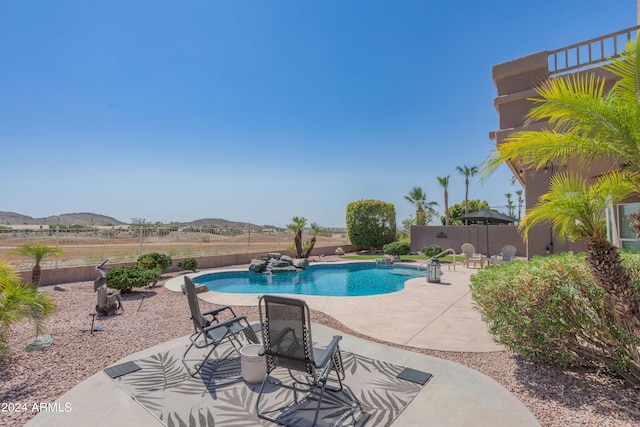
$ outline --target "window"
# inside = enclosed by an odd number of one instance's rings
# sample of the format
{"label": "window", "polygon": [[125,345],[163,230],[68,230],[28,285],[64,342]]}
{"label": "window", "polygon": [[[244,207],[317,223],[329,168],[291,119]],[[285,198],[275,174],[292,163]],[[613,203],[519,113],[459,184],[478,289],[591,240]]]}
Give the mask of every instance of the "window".
{"label": "window", "polygon": [[628,204],[624,204],[618,205],[619,225],[619,232],[621,247],[627,249],[634,251],[640,251],[640,242],[637,238],[635,232],[632,231],[630,227],[631,220],[628,216],[633,213],[638,213],[640,207],[640,203],[632,203]]}

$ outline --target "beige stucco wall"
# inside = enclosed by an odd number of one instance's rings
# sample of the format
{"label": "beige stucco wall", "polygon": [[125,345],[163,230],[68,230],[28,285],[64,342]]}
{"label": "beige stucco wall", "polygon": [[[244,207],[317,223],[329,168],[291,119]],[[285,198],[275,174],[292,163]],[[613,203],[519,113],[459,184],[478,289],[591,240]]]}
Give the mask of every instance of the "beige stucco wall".
{"label": "beige stucco wall", "polygon": [[439,245],[447,249],[451,248],[457,253],[461,253],[461,246],[465,243],[471,243],[478,253],[487,254],[487,236],[489,245],[489,251],[491,255],[499,253],[502,247],[509,245],[515,246],[517,250],[516,255],[522,257],[526,256],[526,247],[516,225],[468,225],[466,226],[411,226],[411,252],[419,252],[426,246]]}

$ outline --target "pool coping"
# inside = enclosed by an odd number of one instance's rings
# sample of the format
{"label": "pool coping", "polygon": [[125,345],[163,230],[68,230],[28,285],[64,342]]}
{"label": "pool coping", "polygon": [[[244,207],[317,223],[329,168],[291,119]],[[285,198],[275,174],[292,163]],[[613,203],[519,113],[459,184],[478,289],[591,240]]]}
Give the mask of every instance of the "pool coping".
{"label": "pool coping", "polygon": [[[197,283],[194,279],[204,276],[229,273],[251,273],[260,276],[260,273],[252,273],[246,268],[227,268],[223,269],[210,269],[195,273],[191,273],[185,274]],[[310,263],[309,267],[325,267],[330,268],[342,265],[357,264],[361,264],[373,267],[377,267],[375,261],[345,261],[326,263],[328,262],[314,262]],[[339,297],[337,296],[351,297],[372,296],[370,295],[322,295],[300,294],[291,294],[282,292],[276,294],[283,295],[293,295],[303,299],[310,296],[328,296]],[[164,284],[170,290],[176,292],[182,292],[182,281],[177,281],[171,282],[172,278]],[[252,295],[260,295],[263,293],[249,292],[230,292],[226,291],[220,292],[213,291],[214,293]],[[411,264],[404,264],[398,263],[396,266],[413,269],[419,272],[419,266]],[[371,295],[382,295],[400,291],[395,289],[394,291],[381,293]],[[385,267],[381,270],[391,270],[394,268]],[[293,272],[282,273],[282,277],[288,274],[293,274]],[[416,278],[411,278],[408,281]]]}

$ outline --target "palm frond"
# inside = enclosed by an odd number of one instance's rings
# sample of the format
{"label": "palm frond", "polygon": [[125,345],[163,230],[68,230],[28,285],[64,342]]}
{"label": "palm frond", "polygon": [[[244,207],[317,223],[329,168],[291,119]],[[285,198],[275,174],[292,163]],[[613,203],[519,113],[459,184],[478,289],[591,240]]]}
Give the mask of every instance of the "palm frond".
{"label": "palm frond", "polygon": [[609,71],[620,78],[615,84],[613,92],[617,98],[626,104],[637,104],[640,97],[640,57],[637,55],[640,39],[636,39],[628,42],[623,53],[619,59],[606,64],[603,68]]}
{"label": "palm frond", "polygon": [[4,336],[13,325],[25,321],[30,322],[34,327],[36,336],[41,335],[45,331],[47,317],[56,307],[54,300],[48,295],[38,291],[37,287],[31,283],[23,284],[14,281],[10,281],[5,284],[0,293],[0,336]]}
{"label": "palm frond", "polygon": [[573,173],[555,175],[551,178],[549,191],[540,197],[538,204],[528,211],[519,225],[525,237],[534,225],[545,222],[551,223],[555,234],[574,241],[599,237],[604,238],[606,233],[605,222],[605,211],[607,206],[618,202],[632,193],[635,189],[634,176],[624,171],[618,171],[601,176],[596,182],[589,186],[585,178]]}
{"label": "palm frond", "polygon": [[596,78],[594,74],[586,75],[579,74],[549,79],[542,83],[535,91],[542,97],[530,99],[536,103],[527,115],[528,121],[548,120],[550,128],[558,132],[564,132],[585,129],[584,122],[592,123],[601,114],[604,100],[603,96],[605,85],[604,78]]}

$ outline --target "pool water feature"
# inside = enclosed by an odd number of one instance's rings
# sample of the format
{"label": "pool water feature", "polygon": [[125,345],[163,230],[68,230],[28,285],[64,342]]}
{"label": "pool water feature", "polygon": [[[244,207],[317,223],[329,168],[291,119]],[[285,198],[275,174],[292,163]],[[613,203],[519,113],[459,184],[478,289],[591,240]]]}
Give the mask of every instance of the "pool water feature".
{"label": "pool water feature", "polygon": [[390,268],[377,268],[375,263],[367,262],[356,262],[354,263],[326,264],[311,265],[307,270],[296,273],[274,274],[260,274],[247,271],[223,271],[211,273],[195,277],[194,282],[206,285],[210,291],[226,293],[247,294],[289,294],[327,296],[359,296],[376,295],[396,292],[403,289],[405,281],[413,278],[424,277],[424,273],[415,268],[402,266],[394,266]]}

